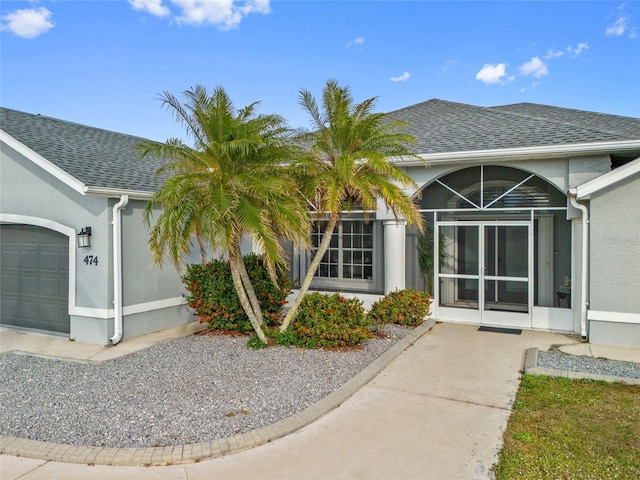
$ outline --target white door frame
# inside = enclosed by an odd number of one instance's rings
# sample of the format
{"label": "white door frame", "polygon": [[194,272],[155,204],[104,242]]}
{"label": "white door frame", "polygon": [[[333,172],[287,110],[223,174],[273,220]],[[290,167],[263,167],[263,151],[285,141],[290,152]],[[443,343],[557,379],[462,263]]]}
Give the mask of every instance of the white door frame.
{"label": "white door frame", "polygon": [[[534,294],[534,270],[533,239],[534,231],[532,219],[517,221],[435,221],[434,228],[434,263],[435,267],[434,300],[437,318],[475,323],[484,323],[531,328]],[[527,228],[527,277],[521,277],[490,275],[486,275],[485,240],[485,227],[520,226]],[[448,274],[440,273],[439,256],[439,242],[440,228],[448,226],[458,227],[463,226],[477,227],[478,237],[478,274]],[[526,313],[491,311],[485,309],[485,281],[511,281],[527,283],[528,303]],[[451,278],[477,280],[478,284],[478,309],[467,309],[452,307],[444,307],[440,305],[440,278]]]}

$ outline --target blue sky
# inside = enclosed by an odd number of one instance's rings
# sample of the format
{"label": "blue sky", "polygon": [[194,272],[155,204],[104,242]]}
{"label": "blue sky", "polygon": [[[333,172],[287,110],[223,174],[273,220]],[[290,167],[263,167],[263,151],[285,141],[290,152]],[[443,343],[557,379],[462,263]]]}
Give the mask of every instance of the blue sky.
{"label": "blue sky", "polygon": [[4,1],[0,5],[0,102],[2,106],[159,140],[184,134],[157,99],[164,90],[176,95],[197,84],[225,87],[237,108],[261,100],[259,112],[282,114],[293,127],[308,127],[308,119],[298,105],[298,89],[305,88],[318,95],[329,77],[350,86],[357,102],[378,95],[378,111],[390,111],[434,98],[485,106],[530,102],[630,116],[640,117],[640,1],[538,2],[332,1],[228,0],[73,0]]}

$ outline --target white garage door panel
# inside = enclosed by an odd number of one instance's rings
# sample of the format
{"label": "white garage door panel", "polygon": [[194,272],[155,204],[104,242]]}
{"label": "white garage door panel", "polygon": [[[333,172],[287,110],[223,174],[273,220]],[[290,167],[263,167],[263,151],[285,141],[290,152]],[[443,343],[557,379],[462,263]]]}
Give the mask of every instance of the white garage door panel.
{"label": "white garage door panel", "polygon": [[14,224],[2,224],[0,228],[0,266],[2,282],[0,286],[0,323],[10,325],[62,333],[69,333],[70,325],[68,310],[68,283],[69,279],[68,264],[69,245],[67,237],[57,232],[40,227]]}

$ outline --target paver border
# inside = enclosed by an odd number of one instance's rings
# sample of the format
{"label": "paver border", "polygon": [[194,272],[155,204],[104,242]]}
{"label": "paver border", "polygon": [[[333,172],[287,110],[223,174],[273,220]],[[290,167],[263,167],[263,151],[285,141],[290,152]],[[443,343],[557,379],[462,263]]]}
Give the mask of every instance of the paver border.
{"label": "paver border", "polygon": [[8,436],[0,436],[0,453],[10,455],[52,461],[98,465],[137,466],[156,466],[195,462],[219,457],[249,449],[265,444],[298,430],[313,422],[338,407],[369,382],[405,350],[413,344],[437,323],[433,318],[427,318],[424,323],[414,329],[361,371],[333,392],[300,412],[268,426],[230,437],[192,444],[162,447],[124,448],[77,446],[32,440]]}
{"label": "paver border", "polygon": [[618,382],[633,385],[640,385],[640,379],[628,377],[606,375],[555,369],[538,366],[538,358],[539,348],[530,348],[526,351],[524,369],[524,373],[529,374],[545,375],[558,377],[562,377],[574,379],[586,379],[610,382]]}

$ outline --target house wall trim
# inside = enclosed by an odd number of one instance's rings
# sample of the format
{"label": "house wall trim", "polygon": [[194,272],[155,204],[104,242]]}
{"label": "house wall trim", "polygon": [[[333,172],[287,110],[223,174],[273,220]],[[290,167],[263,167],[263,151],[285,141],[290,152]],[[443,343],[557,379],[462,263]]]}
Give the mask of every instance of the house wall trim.
{"label": "house wall trim", "polygon": [[148,200],[152,198],[153,192],[135,190],[117,189],[102,187],[86,186],[82,189],[85,194],[112,198],[119,198],[123,195],[127,195],[132,200]]}
{"label": "house wall trim", "polygon": [[485,160],[495,161],[499,160],[506,161],[511,160],[557,158],[584,155],[610,154],[612,152],[635,150],[640,148],[640,140],[628,140],[613,142],[598,142],[582,144],[555,145],[499,149],[446,152],[430,154],[418,154],[419,159],[412,157],[399,157],[391,158],[392,163],[401,166],[421,166],[426,162],[432,164],[456,162],[457,163],[470,163]]}
{"label": "house wall trim", "polygon": [[[123,307],[123,315],[125,316],[148,312],[183,305],[187,303],[186,298],[182,297],[177,297],[131,305]],[[80,307],[76,307],[72,315],[80,317],[86,317],[104,319],[113,319],[115,314],[114,309],[100,309]]]}
{"label": "house wall trim", "polygon": [[591,320],[605,322],[621,323],[640,324],[640,314],[634,313],[613,312],[589,310],[587,316],[588,320]]}

